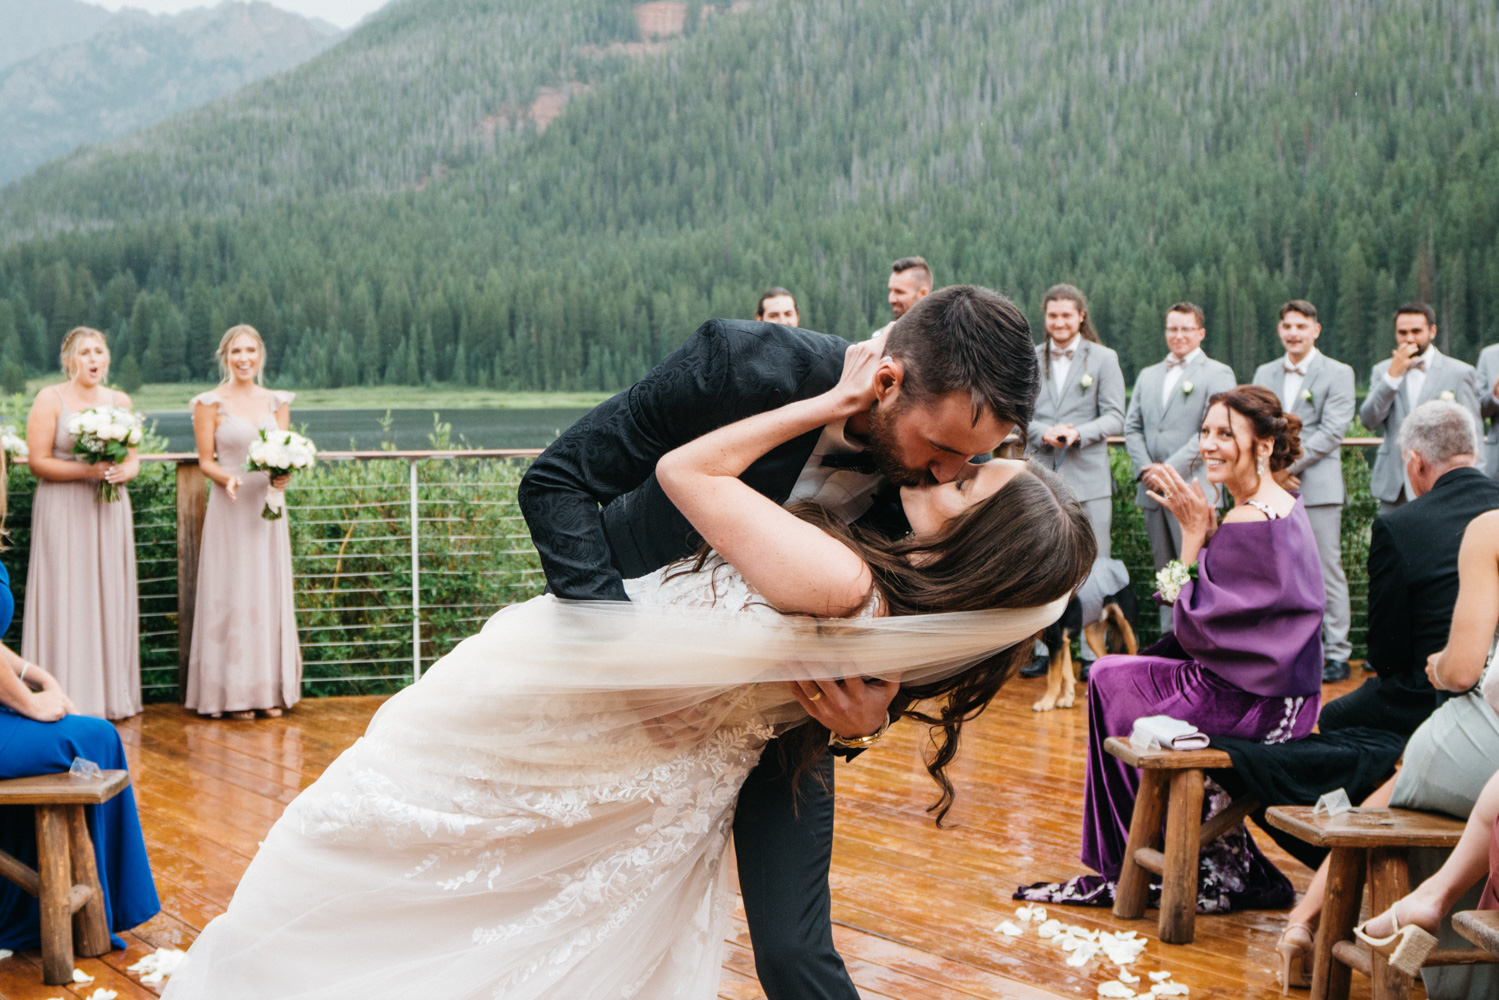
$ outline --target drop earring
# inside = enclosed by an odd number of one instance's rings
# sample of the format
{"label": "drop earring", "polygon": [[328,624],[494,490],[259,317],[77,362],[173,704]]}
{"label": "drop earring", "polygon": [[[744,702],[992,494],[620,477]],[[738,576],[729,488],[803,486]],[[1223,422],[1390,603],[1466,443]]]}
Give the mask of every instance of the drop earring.
{"label": "drop earring", "polygon": [[1258,476],[1263,476],[1265,472],[1264,460],[1263,457],[1258,457],[1256,463],[1256,472]]}

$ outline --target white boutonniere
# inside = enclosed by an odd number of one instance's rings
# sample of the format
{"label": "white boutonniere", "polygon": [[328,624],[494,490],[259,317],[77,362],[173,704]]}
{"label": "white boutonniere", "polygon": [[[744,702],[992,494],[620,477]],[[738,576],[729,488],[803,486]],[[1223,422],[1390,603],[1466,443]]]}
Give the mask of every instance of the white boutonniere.
{"label": "white boutonniere", "polygon": [[1313,393],[1309,390],[1305,390],[1303,394],[1303,398],[1306,402],[1310,403],[1314,403]]}
{"label": "white boutonniere", "polygon": [[1453,391],[1449,390],[1444,390],[1439,394],[1439,398],[1444,401],[1448,401],[1450,402],[1455,400],[1455,395]]}
{"label": "white boutonniere", "polygon": [[1181,384],[1181,391],[1184,396],[1189,396],[1195,388],[1192,382],[1186,381]]}
{"label": "white boutonniere", "polygon": [[1080,386],[1085,390],[1089,388],[1094,382],[1094,377],[1090,374],[1084,374],[1080,380]]}

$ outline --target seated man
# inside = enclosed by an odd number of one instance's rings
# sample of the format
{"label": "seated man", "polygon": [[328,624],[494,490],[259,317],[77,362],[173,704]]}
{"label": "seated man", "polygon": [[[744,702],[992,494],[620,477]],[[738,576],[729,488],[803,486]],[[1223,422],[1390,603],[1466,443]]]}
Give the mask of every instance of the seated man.
{"label": "seated man", "polygon": [[1470,411],[1454,402],[1432,399],[1413,410],[1400,429],[1399,444],[1415,499],[1374,520],[1368,559],[1367,659],[1377,674],[1360,688],[1323,706],[1318,726],[1323,734],[1351,726],[1386,729],[1408,737],[1435,709],[1442,699],[1425,674],[1427,658],[1445,646],[1458,589],[1458,554],[1465,529],[1476,516],[1499,506],[1499,486],[1480,469],[1478,437]]}

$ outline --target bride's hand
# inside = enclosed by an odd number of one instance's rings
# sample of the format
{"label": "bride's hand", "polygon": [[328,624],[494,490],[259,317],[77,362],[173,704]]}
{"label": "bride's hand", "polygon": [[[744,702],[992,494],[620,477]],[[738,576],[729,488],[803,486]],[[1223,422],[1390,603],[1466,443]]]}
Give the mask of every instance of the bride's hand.
{"label": "bride's hand", "polygon": [[839,382],[828,392],[834,399],[839,415],[846,417],[869,409],[876,399],[875,376],[884,357],[884,339],[856,343],[847,348],[842,372]]}
{"label": "bride's hand", "polygon": [[891,681],[854,677],[844,681],[792,681],[787,684],[798,701],[813,719],[823,724],[833,733],[848,740],[873,734],[887,722],[889,707],[899,689],[899,685]]}

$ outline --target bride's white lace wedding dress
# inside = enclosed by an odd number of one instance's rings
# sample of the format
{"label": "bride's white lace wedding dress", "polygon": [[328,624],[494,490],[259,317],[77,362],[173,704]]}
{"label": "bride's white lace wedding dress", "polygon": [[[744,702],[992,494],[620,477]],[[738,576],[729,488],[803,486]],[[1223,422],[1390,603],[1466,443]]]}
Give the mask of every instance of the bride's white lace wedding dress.
{"label": "bride's white lace wedding dress", "polygon": [[[366,733],[291,804],[264,841],[225,915],[209,923],[165,993],[167,1000],[326,998],[709,998],[717,995],[727,907],[723,859],[738,789],[769,737],[804,718],[780,680],[820,671],[800,650],[810,644],[817,657],[862,659],[833,671],[875,673],[946,638],[938,625],[914,632],[871,608],[839,627],[781,616],[760,601],[733,569],[720,564],[715,572],[656,574],[626,584],[634,605],[576,604],[543,597],[503,611],[378,712]],[[1001,638],[1035,629],[1051,608],[1005,613]],[[973,639],[967,660],[997,639]],[[703,661],[717,647],[719,664]]]}

